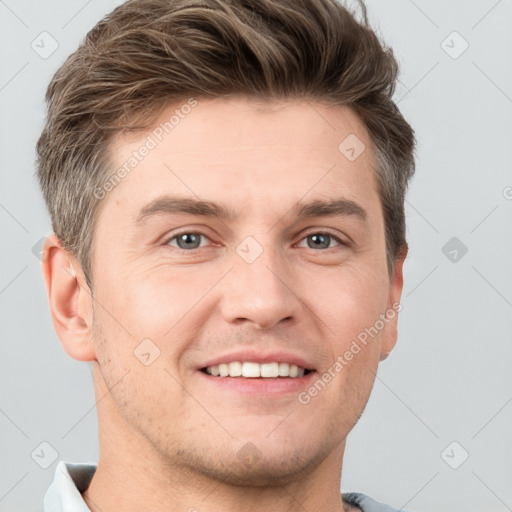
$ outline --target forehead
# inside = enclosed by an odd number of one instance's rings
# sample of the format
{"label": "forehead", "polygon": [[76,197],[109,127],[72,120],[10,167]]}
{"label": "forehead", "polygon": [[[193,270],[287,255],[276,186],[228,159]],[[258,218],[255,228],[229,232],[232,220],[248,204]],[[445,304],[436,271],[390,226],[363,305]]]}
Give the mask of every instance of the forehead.
{"label": "forehead", "polygon": [[144,132],[118,134],[111,146],[112,173],[122,175],[107,194],[107,202],[140,212],[143,203],[156,199],[164,193],[209,201],[219,199],[228,201],[237,212],[276,212],[300,200],[328,199],[330,195],[365,202],[370,210],[378,203],[373,169],[374,161],[368,132],[358,117],[350,108],[341,106],[332,107],[308,101],[276,101],[265,103],[243,98],[230,99],[199,99],[171,105],[162,112],[151,128]]}

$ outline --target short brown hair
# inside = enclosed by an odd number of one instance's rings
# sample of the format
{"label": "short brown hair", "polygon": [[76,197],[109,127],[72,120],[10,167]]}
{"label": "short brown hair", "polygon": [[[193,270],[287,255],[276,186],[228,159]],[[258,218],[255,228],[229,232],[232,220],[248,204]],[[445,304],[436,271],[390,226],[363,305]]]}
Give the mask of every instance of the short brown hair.
{"label": "short brown hair", "polygon": [[51,217],[53,229],[65,249],[78,259],[90,287],[92,283],[93,232],[100,204],[93,192],[109,170],[108,145],[117,131],[147,128],[164,107],[189,97],[226,97],[240,95],[262,100],[281,99],[303,99],[350,107],[357,113],[369,132],[377,165],[375,170],[385,223],[388,271],[392,274],[396,259],[406,252],[404,199],[408,183],[414,172],[414,133],[392,99],[399,68],[391,50],[381,43],[369,24],[364,3],[360,2],[362,20],[335,0],[129,0],[99,22],[87,35],[84,41],[55,74],[47,90],[48,113],[45,127],[37,144],[38,176]]}

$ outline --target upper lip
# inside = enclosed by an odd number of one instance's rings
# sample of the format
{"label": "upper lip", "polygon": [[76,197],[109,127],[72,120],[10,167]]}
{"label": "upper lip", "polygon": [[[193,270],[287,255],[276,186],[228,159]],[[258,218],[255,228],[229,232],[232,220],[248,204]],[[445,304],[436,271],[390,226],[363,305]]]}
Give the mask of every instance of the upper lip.
{"label": "upper lip", "polygon": [[313,364],[303,357],[299,355],[283,351],[278,351],[268,352],[251,350],[245,349],[247,350],[240,350],[223,354],[209,360],[202,364],[198,369],[214,366],[224,363],[229,363],[238,361],[243,362],[253,362],[261,364],[275,362],[293,364],[308,370],[314,370]]}

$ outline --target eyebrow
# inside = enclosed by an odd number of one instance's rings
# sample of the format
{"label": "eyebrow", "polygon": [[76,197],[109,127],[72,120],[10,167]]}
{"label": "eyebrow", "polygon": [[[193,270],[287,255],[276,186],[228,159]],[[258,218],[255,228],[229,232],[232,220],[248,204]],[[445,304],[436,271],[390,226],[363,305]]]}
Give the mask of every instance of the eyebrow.
{"label": "eyebrow", "polygon": [[295,215],[299,218],[304,218],[328,216],[353,216],[362,221],[366,221],[368,217],[366,210],[361,206],[355,202],[347,199],[335,199],[325,201],[319,200],[315,200],[309,203],[304,203],[298,202],[293,209]]}
{"label": "eyebrow", "polygon": [[171,214],[182,213],[208,217],[215,217],[228,220],[236,218],[237,212],[229,209],[222,205],[215,202],[168,196],[162,196],[151,202],[142,208],[136,220],[137,223],[141,223],[149,217],[155,216],[159,214]]}
{"label": "eyebrow", "polygon": [[[136,220],[137,224],[141,223],[148,218],[161,214],[179,214],[181,213],[209,217],[219,218],[225,220],[234,220],[238,215],[238,211],[230,209],[223,205],[215,202],[169,196],[163,196],[154,200],[142,208]],[[297,202],[292,209],[294,215],[299,219],[306,218],[332,216],[352,216],[357,218],[362,221],[366,221],[368,217],[366,210],[361,206],[353,201],[343,198],[330,200],[315,200],[308,203]]]}

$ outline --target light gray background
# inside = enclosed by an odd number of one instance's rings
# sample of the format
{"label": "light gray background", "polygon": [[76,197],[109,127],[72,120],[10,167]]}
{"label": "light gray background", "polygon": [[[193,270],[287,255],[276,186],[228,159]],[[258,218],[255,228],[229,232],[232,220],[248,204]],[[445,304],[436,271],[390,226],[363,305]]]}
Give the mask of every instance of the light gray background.
{"label": "light gray background", "polygon": [[[368,3],[370,16],[386,41],[392,45],[403,69],[395,99],[418,135],[417,172],[407,199],[409,254],[405,267],[405,282],[398,346],[381,366],[367,410],[349,437],[341,489],[365,492],[379,500],[414,511],[512,511],[512,397],[511,374],[512,280],[511,263],[512,186],[511,159],[512,125],[512,1],[373,0]],[[53,476],[56,462],[43,470],[30,456],[42,442],[48,442],[64,461],[97,461],[97,430],[95,402],[89,364],[68,358],[53,330],[38,260],[31,250],[50,230],[49,220],[34,177],[34,146],[43,124],[43,94],[51,76],[93,25],[119,2],[92,0],[0,0],[1,48],[0,102],[1,160],[0,220],[2,228],[0,291],[1,329],[1,456],[0,511],[36,511]],[[441,249],[454,236],[469,249],[454,262]],[[33,41],[48,52],[51,41],[39,35],[46,30],[58,43],[57,51],[43,60],[30,45]],[[466,450],[470,457],[456,469],[449,467],[459,465]],[[470,46],[460,56],[465,40]]]}

